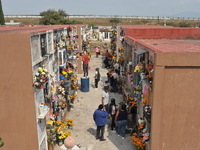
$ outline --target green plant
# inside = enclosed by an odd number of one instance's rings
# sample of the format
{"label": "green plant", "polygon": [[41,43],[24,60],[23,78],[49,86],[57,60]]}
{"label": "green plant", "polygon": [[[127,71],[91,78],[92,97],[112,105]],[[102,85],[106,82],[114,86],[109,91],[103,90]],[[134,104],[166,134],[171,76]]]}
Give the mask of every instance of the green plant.
{"label": "green plant", "polygon": [[47,131],[47,141],[48,145],[51,145],[53,142],[53,134],[51,132]]}
{"label": "green plant", "polygon": [[190,26],[192,25],[187,22],[183,22],[185,21],[179,23],[179,27],[192,27]]}
{"label": "green plant", "polygon": [[115,18],[114,19],[110,19],[110,23],[117,24],[121,21],[120,20]]}
{"label": "green plant", "polygon": [[2,8],[2,5],[1,0],[0,1],[0,25],[4,25],[5,24],[4,15]]}
{"label": "green plant", "polygon": [[40,20],[40,24],[49,25],[61,24],[65,24],[65,20],[67,20],[64,18],[68,16],[64,10],[60,10],[60,9],[57,11],[56,11],[53,9],[49,9],[49,10],[41,12],[40,14],[42,17]]}
{"label": "green plant", "polygon": [[0,138],[0,146],[1,148],[4,144],[4,141],[3,143],[2,138]]}

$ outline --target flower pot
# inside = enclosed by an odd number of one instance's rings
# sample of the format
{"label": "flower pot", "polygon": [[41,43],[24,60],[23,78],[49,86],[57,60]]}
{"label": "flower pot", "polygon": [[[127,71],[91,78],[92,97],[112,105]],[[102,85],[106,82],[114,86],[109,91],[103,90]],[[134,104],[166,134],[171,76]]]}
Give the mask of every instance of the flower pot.
{"label": "flower pot", "polygon": [[48,150],[53,150],[54,148],[53,142],[52,144],[48,145]]}
{"label": "flower pot", "polygon": [[58,144],[59,146],[63,145],[63,140],[61,139],[59,139]]}

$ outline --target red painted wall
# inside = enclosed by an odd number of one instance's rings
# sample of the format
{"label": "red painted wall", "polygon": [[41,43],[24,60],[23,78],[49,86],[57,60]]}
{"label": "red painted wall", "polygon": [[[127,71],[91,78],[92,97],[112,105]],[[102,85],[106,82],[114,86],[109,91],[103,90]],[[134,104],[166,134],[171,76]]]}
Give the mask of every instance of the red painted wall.
{"label": "red painted wall", "polygon": [[186,39],[184,38],[191,39],[199,39],[200,37],[200,28],[125,28],[125,34],[126,36],[130,36],[136,38],[145,39],[143,38],[148,39],[163,38],[170,39]]}

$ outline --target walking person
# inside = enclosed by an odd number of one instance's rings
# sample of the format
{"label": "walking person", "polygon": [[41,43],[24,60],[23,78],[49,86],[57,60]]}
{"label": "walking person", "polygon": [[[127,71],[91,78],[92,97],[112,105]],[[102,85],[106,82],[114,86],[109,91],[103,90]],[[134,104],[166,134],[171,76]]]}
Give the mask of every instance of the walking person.
{"label": "walking person", "polygon": [[111,132],[116,132],[114,130],[115,126],[115,122],[116,110],[116,105],[114,97],[113,99],[112,97],[111,102],[109,106],[110,106],[109,109],[112,121],[111,119]]}
{"label": "walking person", "polygon": [[86,51],[84,51],[84,54],[82,54],[83,67],[84,77],[86,77],[87,79],[88,74],[88,70],[89,58]]}
{"label": "walking person", "polygon": [[109,87],[108,86],[104,86],[104,89],[102,93],[102,105],[105,106],[107,112],[110,112],[108,111],[109,97],[109,92],[108,94]]}
{"label": "walking person", "polygon": [[121,134],[123,140],[125,138],[126,126],[127,125],[128,113],[126,109],[126,105],[124,103],[121,107],[121,109],[117,111],[115,118],[115,123],[117,123],[117,133],[119,137],[120,135]]}
{"label": "walking person", "polygon": [[98,56],[100,53],[100,47],[98,47],[100,46],[96,47],[96,58],[98,58]]}
{"label": "walking person", "polygon": [[99,68],[94,69],[96,70],[94,78],[95,78],[95,90],[99,89],[98,88],[98,82],[100,81],[100,77]]}
{"label": "walking person", "polygon": [[108,112],[106,111],[104,106],[101,104],[98,106],[98,109],[96,109],[93,115],[93,118],[97,126],[96,137],[97,141],[99,139],[100,141],[104,141],[107,139],[104,139],[104,137],[105,125],[107,124],[107,120],[106,117],[108,116]]}

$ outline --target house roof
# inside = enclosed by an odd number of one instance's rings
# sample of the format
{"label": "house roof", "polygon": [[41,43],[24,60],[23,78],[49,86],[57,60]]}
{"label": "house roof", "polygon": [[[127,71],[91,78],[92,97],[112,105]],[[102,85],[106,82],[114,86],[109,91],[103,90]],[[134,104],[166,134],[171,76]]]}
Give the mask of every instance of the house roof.
{"label": "house roof", "polygon": [[171,39],[173,40],[165,39],[140,39],[139,41],[143,42],[147,46],[154,47],[152,48],[157,49],[161,52],[182,52],[180,53],[189,52],[200,52],[200,40],[196,40],[182,39]]}

